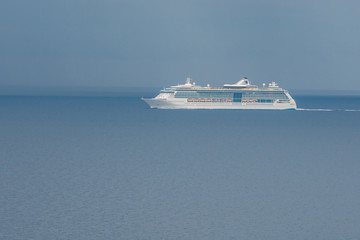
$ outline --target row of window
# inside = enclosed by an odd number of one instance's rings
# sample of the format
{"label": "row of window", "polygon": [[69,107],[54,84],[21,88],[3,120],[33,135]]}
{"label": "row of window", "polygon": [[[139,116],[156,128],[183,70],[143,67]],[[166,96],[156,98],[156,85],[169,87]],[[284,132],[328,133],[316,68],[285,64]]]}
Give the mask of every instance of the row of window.
{"label": "row of window", "polygon": [[187,91],[181,92],[180,91],[175,94],[176,99],[177,98],[196,98],[203,99],[228,98],[233,98],[233,93],[217,92],[185,92]]}
{"label": "row of window", "polygon": [[205,92],[185,91],[179,91],[175,93],[175,98],[181,98],[202,99],[222,99],[220,98],[227,99],[259,99],[263,100],[270,99],[288,100],[288,98],[284,92],[245,92],[241,93],[225,92]]}
{"label": "row of window", "polygon": [[229,98],[231,99],[222,99],[224,98],[216,99],[198,99],[188,98],[187,101],[190,102],[233,102],[233,99]]}
{"label": "row of window", "polygon": [[[189,98],[188,97],[187,102],[251,102],[249,103],[253,102],[266,103],[271,103],[275,101],[271,99],[241,99],[237,98],[231,99],[232,98],[224,99],[226,98],[212,99],[205,99],[193,98]],[[285,100],[280,100],[281,102],[285,102]]]}
{"label": "row of window", "polygon": [[257,103],[258,102],[263,103],[267,103],[274,102],[272,100],[268,99],[258,99]]}
{"label": "row of window", "polygon": [[285,93],[281,92],[275,93],[268,93],[260,92],[262,93],[254,92],[252,93],[245,93],[242,95],[244,99],[245,98],[262,99],[288,99],[288,98]]}

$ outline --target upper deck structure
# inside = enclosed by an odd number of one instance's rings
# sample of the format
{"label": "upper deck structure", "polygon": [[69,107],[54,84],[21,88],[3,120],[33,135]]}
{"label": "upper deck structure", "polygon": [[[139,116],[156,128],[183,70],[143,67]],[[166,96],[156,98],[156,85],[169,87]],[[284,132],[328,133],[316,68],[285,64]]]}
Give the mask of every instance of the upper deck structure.
{"label": "upper deck structure", "polygon": [[247,78],[243,78],[235,84],[224,84],[223,88],[210,87],[209,83],[206,87],[198,86],[187,77],[185,84],[180,84],[163,89],[156,97],[147,99],[143,98],[144,101],[148,103],[151,108],[172,109],[277,109],[281,110],[286,109],[296,109],[296,104],[294,100],[286,90],[281,88],[274,82],[267,84],[263,83],[261,88],[255,85],[252,85]]}

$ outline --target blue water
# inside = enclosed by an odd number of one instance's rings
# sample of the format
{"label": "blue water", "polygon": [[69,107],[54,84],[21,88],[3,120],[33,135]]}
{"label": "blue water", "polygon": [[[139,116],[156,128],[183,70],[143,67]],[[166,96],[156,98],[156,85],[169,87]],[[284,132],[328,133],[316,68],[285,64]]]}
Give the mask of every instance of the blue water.
{"label": "blue water", "polygon": [[98,98],[84,97],[0,97],[0,239],[218,239],[360,239],[360,97],[295,97],[300,111],[202,110],[162,110],[150,109],[137,97]]}

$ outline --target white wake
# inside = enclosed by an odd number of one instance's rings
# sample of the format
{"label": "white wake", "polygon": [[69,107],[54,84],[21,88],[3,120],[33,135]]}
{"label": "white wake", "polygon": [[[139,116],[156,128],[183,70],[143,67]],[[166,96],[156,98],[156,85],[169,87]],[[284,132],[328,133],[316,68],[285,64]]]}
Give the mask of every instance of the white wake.
{"label": "white wake", "polygon": [[360,112],[360,109],[308,109],[300,108],[296,108],[296,110],[301,111],[324,111],[328,112],[335,111],[339,111],[354,112]]}
{"label": "white wake", "polygon": [[296,108],[296,110],[301,111],[337,111],[334,109],[308,109],[300,108]]}

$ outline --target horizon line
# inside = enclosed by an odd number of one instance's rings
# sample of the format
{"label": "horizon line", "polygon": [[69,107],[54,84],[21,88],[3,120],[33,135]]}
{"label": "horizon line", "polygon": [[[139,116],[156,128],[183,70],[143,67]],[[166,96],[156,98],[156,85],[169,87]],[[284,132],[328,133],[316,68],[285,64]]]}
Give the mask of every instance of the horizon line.
{"label": "horizon line", "polygon": [[[38,87],[9,87],[0,87],[0,96],[34,96],[75,97],[115,97],[144,96],[148,97],[153,96],[159,92],[163,88],[157,87],[95,87],[90,86],[82,87],[78,86],[66,87],[44,87],[46,86]],[[288,90],[292,95],[299,96],[360,96],[360,90],[337,90],[321,89],[323,90],[315,89],[290,89]]]}

